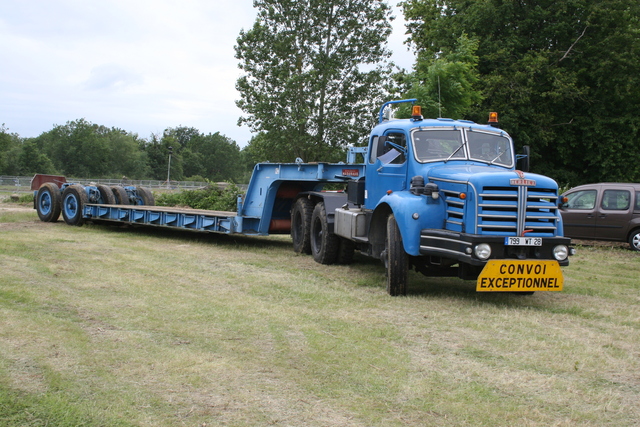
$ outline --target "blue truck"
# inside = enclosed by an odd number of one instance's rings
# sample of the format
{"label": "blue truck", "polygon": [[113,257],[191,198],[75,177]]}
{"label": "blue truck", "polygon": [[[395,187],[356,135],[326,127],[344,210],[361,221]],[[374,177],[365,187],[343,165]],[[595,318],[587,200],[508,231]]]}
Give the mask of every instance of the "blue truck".
{"label": "blue truck", "polygon": [[[396,104],[416,101],[412,99],[386,102],[380,109],[379,121],[370,134],[368,147],[349,147],[346,163],[305,163],[300,160],[287,164],[261,163],[256,165],[245,195],[238,196],[237,212],[226,212],[154,206],[152,193],[143,187],[83,185],[68,183],[63,179],[40,179],[33,204],[42,221],[56,221],[61,213],[66,224],[81,225],[87,221],[167,227],[200,232],[236,233],[248,235],[291,234],[294,252],[309,254],[320,264],[346,264],[351,262],[355,252],[381,260],[385,266],[387,292],[393,296],[407,294],[408,271],[413,270],[428,276],[452,276],[475,281],[478,292],[510,292],[530,294],[536,291],[560,291],[564,287],[561,266],[567,266],[574,251],[569,238],[563,237],[562,219],[558,211],[558,185],[553,179],[528,172],[528,154],[516,155],[511,137],[497,126],[497,115],[487,124],[441,118],[424,120],[419,106],[414,104],[411,119],[392,119],[390,113]],[[346,191],[324,190],[330,188],[343,187]]]}

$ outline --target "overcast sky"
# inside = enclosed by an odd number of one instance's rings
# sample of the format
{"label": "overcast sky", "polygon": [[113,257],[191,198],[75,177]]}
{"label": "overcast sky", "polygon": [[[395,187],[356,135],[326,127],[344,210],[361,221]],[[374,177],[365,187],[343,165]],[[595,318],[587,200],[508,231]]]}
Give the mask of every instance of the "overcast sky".
{"label": "overcast sky", "polygon": [[[251,137],[250,129],[236,125],[241,112],[234,104],[239,97],[234,85],[240,74],[234,54],[234,46],[240,30],[251,28],[256,16],[251,0],[222,1],[216,0],[0,0],[0,124],[23,137],[34,137],[68,121],[84,118],[92,123],[120,128],[146,138],[169,127],[183,126],[194,127],[204,134],[220,132],[244,147]],[[394,31],[389,46],[394,52],[393,60],[401,67],[410,68],[414,59],[402,43],[405,38],[402,14],[395,8]]]}

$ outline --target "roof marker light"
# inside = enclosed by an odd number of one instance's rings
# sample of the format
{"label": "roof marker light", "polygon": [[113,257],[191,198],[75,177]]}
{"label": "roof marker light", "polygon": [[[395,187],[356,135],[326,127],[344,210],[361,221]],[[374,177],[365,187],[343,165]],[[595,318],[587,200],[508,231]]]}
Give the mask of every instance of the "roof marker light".
{"label": "roof marker light", "polygon": [[417,105],[413,105],[412,110],[412,119],[416,121],[424,120],[421,112],[421,106]]}

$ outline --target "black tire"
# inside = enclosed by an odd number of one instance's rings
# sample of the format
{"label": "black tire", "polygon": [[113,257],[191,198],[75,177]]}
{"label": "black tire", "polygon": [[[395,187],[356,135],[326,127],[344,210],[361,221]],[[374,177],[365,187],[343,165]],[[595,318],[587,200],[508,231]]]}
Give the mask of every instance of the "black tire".
{"label": "black tire", "polygon": [[310,231],[311,249],[312,254],[315,261],[322,264],[333,264],[336,260],[339,247],[339,239],[337,235],[329,232],[326,210],[324,203],[320,202],[315,207],[312,215]]}
{"label": "black tire", "polygon": [[640,229],[636,229],[630,234],[628,242],[632,250],[636,251],[640,251]]}
{"label": "black tire", "polygon": [[387,291],[391,296],[406,295],[407,291],[408,271],[408,257],[404,249],[401,235],[393,213],[387,218],[387,230],[385,242],[385,250],[383,258],[386,267],[387,283]]}
{"label": "black tire", "polygon": [[62,195],[62,215],[65,222],[69,225],[80,226],[84,224],[83,209],[84,205],[88,202],[88,198],[84,188],[80,185],[73,185],[66,187]]}
{"label": "black tire", "polygon": [[311,254],[311,242],[310,237],[311,221],[314,207],[312,202],[306,198],[299,198],[294,204],[291,213],[291,235],[293,243],[294,253]]}
{"label": "black tire", "polygon": [[337,264],[347,265],[352,263],[355,250],[355,242],[341,237],[339,240],[339,246],[336,261]]}
{"label": "black tire", "polygon": [[144,205],[147,206],[153,206],[155,205],[155,201],[152,192],[146,188],[142,187],[136,187],[137,198],[138,204]]}
{"label": "black tire", "polygon": [[112,186],[111,189],[112,192],[115,200],[115,204],[122,205],[130,205],[130,203],[129,196],[127,192],[123,187],[119,186]]}
{"label": "black tire", "polygon": [[97,203],[100,204],[112,205],[116,204],[115,202],[115,198],[112,191],[111,190],[108,186],[100,184],[99,183],[96,187],[100,193],[100,197]]}
{"label": "black tire", "polygon": [[60,216],[61,210],[61,202],[62,198],[60,189],[52,182],[42,184],[37,193],[35,203],[37,213],[41,221],[46,222],[56,222]]}

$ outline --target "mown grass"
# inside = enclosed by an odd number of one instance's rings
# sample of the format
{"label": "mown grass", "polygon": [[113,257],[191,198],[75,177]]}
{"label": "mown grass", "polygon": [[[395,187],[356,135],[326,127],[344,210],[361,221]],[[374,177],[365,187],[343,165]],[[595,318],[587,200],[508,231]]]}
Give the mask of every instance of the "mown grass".
{"label": "mown grass", "polygon": [[570,426],[630,426],[639,424],[640,370],[640,317],[638,313],[640,256],[628,250],[584,246],[565,271],[565,290],[560,293],[539,293],[525,297],[507,294],[477,294],[473,283],[412,275],[409,297],[391,298],[384,291],[384,272],[379,263],[360,256],[351,266],[321,266],[308,257],[293,254],[288,236],[260,238],[168,232],[158,229],[126,229],[101,225],[70,227],[63,223],[41,224],[32,211],[3,213],[0,234],[0,425],[247,426],[277,425],[286,426]]}

